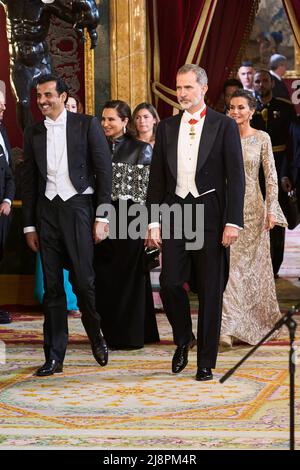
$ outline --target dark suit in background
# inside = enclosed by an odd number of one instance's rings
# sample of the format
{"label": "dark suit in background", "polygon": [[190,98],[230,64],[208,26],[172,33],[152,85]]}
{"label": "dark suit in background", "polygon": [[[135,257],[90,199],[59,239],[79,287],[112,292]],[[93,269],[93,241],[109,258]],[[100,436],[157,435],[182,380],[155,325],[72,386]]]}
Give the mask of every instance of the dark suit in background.
{"label": "dark suit in background", "polygon": [[299,212],[300,210],[300,117],[296,117],[298,118],[291,124],[290,129],[290,133],[288,147],[288,155],[289,159],[286,174],[291,180],[293,184],[296,189],[296,193],[297,197]]}
{"label": "dark suit in background", "polygon": [[[296,118],[295,108],[291,102],[285,99],[272,97],[270,101],[265,104],[260,103],[259,110],[256,111],[251,121],[251,125],[256,129],[265,131],[270,135],[278,179],[279,202],[283,211],[287,202],[287,193],[283,191],[281,183],[281,178],[287,176],[288,155],[287,146],[289,139],[290,128],[291,124]],[[277,225],[270,231],[271,255],[274,275],[277,276],[279,270],[283,260],[284,255],[285,233],[285,228]],[[263,194],[265,191],[263,181]]]}
{"label": "dark suit in background", "polygon": [[[8,154],[8,162],[6,156],[4,149],[0,142],[0,204],[6,199],[8,199],[12,202],[14,198],[15,192],[15,186],[14,179],[12,171],[12,166],[11,149],[5,128],[0,124],[0,132],[2,136],[6,150]],[[10,224],[11,216],[0,215],[0,262],[2,260],[5,241],[7,237]]]}
{"label": "dark suit in background", "polygon": [[[82,321],[93,348],[99,340],[100,328],[100,315],[96,312],[93,261],[93,252],[94,248],[92,232],[95,219],[95,204],[110,203],[111,187],[111,161],[108,146],[98,120],[94,117],[72,113],[67,113],[66,135],[69,178],[78,194],[64,201],[58,195],[51,201],[45,195],[47,176],[47,132],[43,121],[28,128],[25,133],[23,176],[23,209],[24,227],[35,226],[38,233],[45,285],[44,306],[45,319],[44,326],[44,349],[46,361],[56,361],[61,365],[64,359],[68,339],[67,310],[63,281],[63,267],[70,269],[70,277],[82,315]],[[95,190],[93,195],[82,194],[89,186]]]}
{"label": "dark suit in background", "polygon": [[278,98],[283,98],[289,100],[290,100],[290,97],[288,89],[286,85],[283,80],[278,79],[275,75],[272,74],[272,77],[274,85],[272,89],[272,91],[273,97]]}

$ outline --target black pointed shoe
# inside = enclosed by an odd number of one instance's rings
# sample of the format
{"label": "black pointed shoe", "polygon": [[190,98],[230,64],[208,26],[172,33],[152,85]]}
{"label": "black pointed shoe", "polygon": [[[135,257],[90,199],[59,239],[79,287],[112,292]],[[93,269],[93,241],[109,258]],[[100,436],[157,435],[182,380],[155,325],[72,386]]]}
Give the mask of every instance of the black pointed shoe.
{"label": "black pointed shoe", "polygon": [[6,311],[0,310],[0,324],[7,324],[12,322],[12,317],[10,313]]}
{"label": "black pointed shoe", "polygon": [[196,377],[195,376],[196,381],[205,381],[212,380],[213,378],[213,376],[211,368],[198,368],[197,372]]}
{"label": "black pointed shoe", "polygon": [[103,366],[107,365],[108,361],[108,347],[105,340],[102,336],[101,334],[100,334],[96,341],[92,343],[92,352],[95,359],[101,366]]}
{"label": "black pointed shoe", "polygon": [[188,362],[188,357],[189,349],[192,349],[197,343],[197,341],[194,336],[193,336],[192,340],[186,345],[182,346],[178,346],[175,351],[172,361],[172,372],[174,373],[178,373],[180,372],[187,366]]}
{"label": "black pointed shoe", "polygon": [[38,369],[37,370],[34,375],[42,377],[43,376],[47,376],[52,375],[56,373],[60,373],[63,372],[63,364],[55,360],[50,360],[45,362],[45,364]]}

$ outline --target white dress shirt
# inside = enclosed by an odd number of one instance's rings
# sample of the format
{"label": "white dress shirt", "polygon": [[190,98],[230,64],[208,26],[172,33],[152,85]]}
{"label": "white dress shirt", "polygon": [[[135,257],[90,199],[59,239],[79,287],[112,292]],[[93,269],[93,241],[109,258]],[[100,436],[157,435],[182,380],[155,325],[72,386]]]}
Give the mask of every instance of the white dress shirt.
{"label": "white dress shirt", "polygon": [[[6,159],[8,164],[9,164],[9,155],[4,141],[1,131],[0,133],[0,145],[2,146],[4,153]],[[6,198],[5,199],[4,198],[2,202],[7,202],[10,206],[12,202],[10,199]],[[1,203],[1,200],[0,202]]]}
{"label": "white dress shirt", "polygon": [[1,131],[0,134],[0,144],[2,147],[4,151],[5,156],[8,163],[9,163],[9,157],[8,153],[3,137]]}
{"label": "white dress shirt", "polygon": [[[198,158],[199,146],[205,119],[205,115],[201,118],[201,114],[205,109],[204,105],[200,110],[192,115],[187,111],[185,111],[182,117],[180,125],[178,140],[177,179],[175,194],[184,199],[190,192],[195,198],[200,196],[195,182],[196,170]],[[190,118],[199,121],[193,125],[189,124]],[[215,190],[213,187],[211,190],[204,193],[211,192]],[[191,136],[191,132],[193,132],[194,136]]]}
{"label": "white dress shirt", "polygon": [[[67,143],[66,131],[67,117],[67,113],[65,108],[58,118],[54,121],[48,117],[45,118],[44,124],[47,130],[47,179],[45,195],[49,200],[53,200],[57,194],[64,202],[77,194],[77,192],[70,179],[68,166]],[[94,192],[92,188],[88,187],[83,194],[91,194]]]}
{"label": "white dress shirt", "polygon": [[[65,108],[57,119],[53,120],[48,117],[45,118],[44,124],[47,130],[47,178],[45,195],[49,200],[53,200],[57,195],[64,201],[66,201],[78,193],[71,181],[69,175],[68,163],[66,130],[67,120],[67,112]],[[94,192],[93,187],[89,187],[81,194],[93,194]],[[24,233],[36,231],[35,227],[32,226],[24,228]]]}

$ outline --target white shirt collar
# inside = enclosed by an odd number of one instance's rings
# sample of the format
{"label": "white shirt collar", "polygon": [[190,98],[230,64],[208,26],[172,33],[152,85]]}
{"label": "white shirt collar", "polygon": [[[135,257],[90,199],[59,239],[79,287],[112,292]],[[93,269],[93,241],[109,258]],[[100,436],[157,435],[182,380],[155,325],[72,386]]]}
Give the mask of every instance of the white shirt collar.
{"label": "white shirt collar", "polygon": [[186,110],[184,111],[183,116],[184,121],[187,122],[191,119],[195,119],[199,121],[200,121],[201,118],[200,115],[202,112],[206,107],[205,103],[202,108],[198,111],[193,114],[190,113]]}
{"label": "white shirt collar", "polygon": [[51,123],[51,124],[55,123],[56,124],[65,123],[67,119],[67,111],[65,107],[63,110],[56,120],[53,120],[47,116],[46,116],[45,120]]}
{"label": "white shirt collar", "polygon": [[281,77],[272,70],[270,70],[271,75],[275,76],[275,77],[281,81],[283,79]]}

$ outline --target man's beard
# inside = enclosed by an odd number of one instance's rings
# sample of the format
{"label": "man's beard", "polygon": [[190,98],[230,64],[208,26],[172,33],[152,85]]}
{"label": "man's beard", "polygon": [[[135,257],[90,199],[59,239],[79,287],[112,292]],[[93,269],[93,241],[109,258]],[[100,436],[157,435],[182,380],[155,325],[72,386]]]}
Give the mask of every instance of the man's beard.
{"label": "man's beard", "polygon": [[196,106],[200,103],[201,99],[202,98],[196,98],[192,101],[184,102],[179,101],[180,106],[181,104],[182,109],[187,110],[194,106]]}

